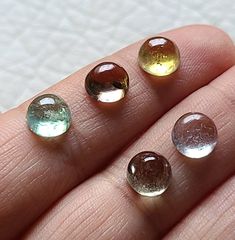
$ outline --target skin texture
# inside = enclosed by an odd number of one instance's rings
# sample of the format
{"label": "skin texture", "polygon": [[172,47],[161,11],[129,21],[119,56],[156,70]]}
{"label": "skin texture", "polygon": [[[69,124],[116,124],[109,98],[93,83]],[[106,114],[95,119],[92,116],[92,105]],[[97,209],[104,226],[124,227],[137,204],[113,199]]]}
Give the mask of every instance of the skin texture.
{"label": "skin texture", "polygon": [[[230,240],[235,228],[235,203],[233,199],[223,201],[219,193],[225,191],[230,196],[235,189],[235,185],[231,183],[235,168],[234,156],[235,132],[235,85],[234,81],[235,71],[235,47],[227,35],[219,29],[209,26],[201,26],[195,25],[182,28],[159,34],[174,41],[180,49],[181,57],[181,68],[171,76],[158,79],[153,78],[139,69],[137,62],[138,50],[143,40],[80,70],[44,92],[56,94],[62,97],[70,106],[73,122],[67,135],[50,142],[35,137],[27,128],[24,115],[31,100],[0,116],[0,143],[0,236],[4,239],[161,239],[164,235],[168,239],[179,238],[183,231],[188,239],[200,239],[200,235],[207,239],[215,239],[219,236]],[[203,112],[214,120],[218,129],[219,143],[214,153],[204,160],[190,160],[180,155],[171,143],[170,135],[174,122],[183,114],[190,111]],[[143,198],[136,195],[126,184],[126,168],[129,161],[135,154],[145,150],[159,152],[167,158],[172,166],[173,176],[171,186],[165,194],[158,198]],[[121,102],[109,105],[94,102],[85,92],[84,81],[86,74],[98,63],[103,61],[112,61],[124,67],[129,74],[130,80],[130,89],[125,99]],[[202,214],[213,214],[211,205],[223,203],[223,208],[217,210],[218,219],[202,217]],[[229,209],[229,221],[223,218],[223,209]],[[210,231],[216,223],[225,227],[216,228],[217,234]]]}

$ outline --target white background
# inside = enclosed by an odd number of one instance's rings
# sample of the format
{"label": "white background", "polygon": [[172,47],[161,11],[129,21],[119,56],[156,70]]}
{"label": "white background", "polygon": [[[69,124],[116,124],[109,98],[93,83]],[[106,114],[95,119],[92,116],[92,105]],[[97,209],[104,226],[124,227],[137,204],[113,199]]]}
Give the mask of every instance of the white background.
{"label": "white background", "polygon": [[57,82],[83,66],[117,50],[133,42],[149,35],[154,35],[161,31],[193,23],[206,23],[215,25],[227,31],[234,40],[235,38],[235,0],[134,0],[29,0],[0,0],[0,111],[5,111],[17,105],[40,91]]}

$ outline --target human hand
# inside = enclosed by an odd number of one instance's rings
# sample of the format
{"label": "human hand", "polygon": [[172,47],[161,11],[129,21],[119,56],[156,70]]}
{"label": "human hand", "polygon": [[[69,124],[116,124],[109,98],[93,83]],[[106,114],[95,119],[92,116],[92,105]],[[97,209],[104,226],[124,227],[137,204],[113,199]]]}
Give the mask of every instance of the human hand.
{"label": "human hand", "polygon": [[[44,142],[32,134],[27,128],[25,117],[29,101],[0,116],[0,239],[9,239],[95,239],[125,239],[159,239],[163,236],[167,239],[233,239],[235,235],[235,180],[234,176],[235,164],[235,66],[235,46],[226,34],[216,28],[208,26],[190,26],[160,34],[171,39],[178,45],[181,55],[181,65],[178,71],[170,77],[157,81],[141,71],[137,63],[137,54],[142,41],[126,48],[104,59],[120,64],[126,69],[130,77],[130,90],[122,102],[109,105],[96,104],[85,94],[84,83],[85,76],[95,64],[85,67],[44,92],[60,95],[68,104],[72,112],[72,126],[67,134],[59,142]],[[179,154],[171,142],[171,131],[175,121],[183,114],[192,111],[198,111],[204,113],[214,120],[218,129],[219,141],[215,151],[204,160],[189,160]],[[132,191],[126,182],[126,169],[129,161],[134,155],[144,150],[160,152],[168,159],[172,167],[173,176],[170,187],[162,196],[154,198],[141,197]]]}

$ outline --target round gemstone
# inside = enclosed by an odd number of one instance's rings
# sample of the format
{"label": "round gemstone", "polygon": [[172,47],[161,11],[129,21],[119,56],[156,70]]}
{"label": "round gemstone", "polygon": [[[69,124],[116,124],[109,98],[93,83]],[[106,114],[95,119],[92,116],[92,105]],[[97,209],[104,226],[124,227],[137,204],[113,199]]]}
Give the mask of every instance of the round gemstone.
{"label": "round gemstone", "polygon": [[166,76],[174,72],[178,69],[180,62],[180,56],[178,48],[172,41],[166,38],[162,37],[154,37],[145,41],[141,47],[139,51],[138,57],[138,61],[141,68],[146,72],[152,75],[157,76]]}
{"label": "round gemstone", "polygon": [[52,137],[56,137],[61,135],[66,132],[69,128],[71,123],[71,114],[68,106],[63,99],[55,95],[51,94],[46,94],[39,96],[32,101],[28,108],[27,115],[27,123],[30,130],[39,136],[48,138]]}
{"label": "round gemstone", "polygon": [[218,136],[216,127],[214,123],[210,118],[205,115],[201,113],[187,113],[178,119],[174,126],[172,133],[172,140],[178,151],[182,154],[190,158],[201,158],[209,155],[214,149],[217,143]]}
{"label": "round gemstone", "polygon": [[135,191],[141,195],[146,196],[152,197],[160,195],[168,188],[171,176],[171,168],[169,163],[162,155],[152,152],[144,151],[146,152],[141,152],[134,156],[129,163],[127,170],[127,180],[130,185]]}
{"label": "round gemstone", "polygon": [[125,69],[115,63],[111,62],[104,62],[99,64],[90,71],[87,76],[85,80],[85,87],[88,94],[92,97],[98,101],[108,103],[115,102],[121,100],[126,94],[128,90],[129,86],[129,78],[127,73]]}

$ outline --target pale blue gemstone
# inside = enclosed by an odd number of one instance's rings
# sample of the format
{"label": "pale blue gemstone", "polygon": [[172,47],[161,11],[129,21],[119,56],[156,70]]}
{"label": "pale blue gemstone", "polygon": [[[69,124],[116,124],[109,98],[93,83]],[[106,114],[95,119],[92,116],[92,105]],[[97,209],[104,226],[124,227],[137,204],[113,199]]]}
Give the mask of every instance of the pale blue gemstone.
{"label": "pale blue gemstone", "polygon": [[27,115],[27,121],[29,129],[37,135],[43,137],[49,138],[52,137],[56,137],[61,135],[65,133],[69,128],[71,124],[71,114],[70,110],[68,106],[63,99],[53,94],[44,94],[34,99],[31,103],[28,108]]}

